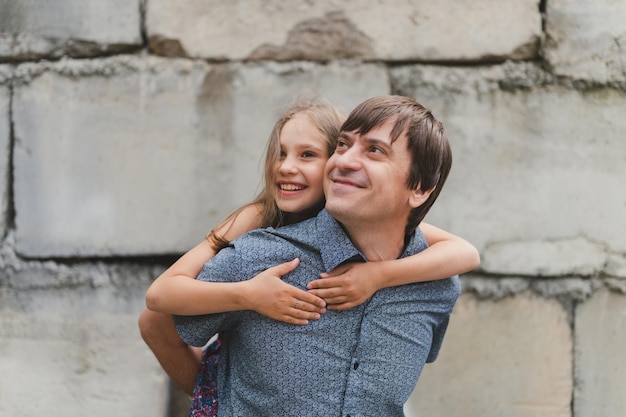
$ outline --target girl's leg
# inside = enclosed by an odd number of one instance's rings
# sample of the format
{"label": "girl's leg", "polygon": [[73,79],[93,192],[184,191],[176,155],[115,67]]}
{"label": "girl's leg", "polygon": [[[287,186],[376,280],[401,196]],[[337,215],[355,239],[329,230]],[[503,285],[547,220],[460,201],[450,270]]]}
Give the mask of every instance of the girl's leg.
{"label": "girl's leg", "polygon": [[173,319],[170,315],[155,312],[145,309],[139,317],[139,326],[142,338],[151,349],[164,370],[175,383],[189,395],[193,395],[193,391],[199,373],[201,349],[192,347],[185,344],[176,332]]}

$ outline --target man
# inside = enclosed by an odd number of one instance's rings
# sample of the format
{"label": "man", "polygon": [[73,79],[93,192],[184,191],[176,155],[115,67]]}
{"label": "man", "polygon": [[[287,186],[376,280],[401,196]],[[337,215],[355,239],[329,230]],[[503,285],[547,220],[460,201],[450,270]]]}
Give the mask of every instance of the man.
{"label": "man", "polygon": [[[218,375],[219,416],[403,416],[403,405],[414,388],[425,362],[434,360],[441,344],[452,308],[461,290],[457,277],[451,279],[380,289],[368,302],[347,311],[327,311],[321,319],[304,326],[293,326],[247,311],[188,317],[175,316],[178,331],[184,342],[201,347],[218,331],[222,341]],[[300,258],[300,266],[282,278],[288,283],[304,289],[308,282],[346,262],[388,260],[411,255],[425,249],[427,245],[417,226],[436,199],[448,175],[451,163],[451,152],[443,127],[429,112],[413,99],[397,96],[371,98],[355,108],[342,127],[336,151],[326,164],[325,175],[326,208],[316,218],[283,228],[252,231],[236,240],[205,265],[198,279],[225,282],[247,280],[275,264]]]}

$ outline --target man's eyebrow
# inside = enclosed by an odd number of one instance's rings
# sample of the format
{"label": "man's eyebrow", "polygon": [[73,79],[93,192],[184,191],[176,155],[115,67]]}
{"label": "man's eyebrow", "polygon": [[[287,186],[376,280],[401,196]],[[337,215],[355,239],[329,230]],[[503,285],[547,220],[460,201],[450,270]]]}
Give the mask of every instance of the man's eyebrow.
{"label": "man's eyebrow", "polygon": [[372,137],[365,135],[362,140],[368,144],[391,149],[391,145],[389,142],[382,139],[379,139],[375,137]]}
{"label": "man's eyebrow", "polygon": [[[389,150],[393,148],[388,141],[374,137],[373,137],[366,134],[362,136],[362,139],[366,144],[378,146]],[[354,133],[345,131],[341,131],[339,134],[339,138],[348,140],[353,141]]]}

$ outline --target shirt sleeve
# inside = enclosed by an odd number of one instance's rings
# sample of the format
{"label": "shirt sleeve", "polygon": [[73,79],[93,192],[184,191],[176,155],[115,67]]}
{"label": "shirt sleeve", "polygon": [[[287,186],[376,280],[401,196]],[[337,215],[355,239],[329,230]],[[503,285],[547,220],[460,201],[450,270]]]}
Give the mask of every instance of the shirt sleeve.
{"label": "shirt sleeve", "polygon": [[[190,316],[174,315],[173,317],[177,331],[183,341],[189,345],[201,347],[205,345],[213,335],[221,331],[225,331],[236,323],[237,319],[240,315],[240,312],[214,313],[213,314]],[[203,267],[197,278],[198,280],[216,282],[234,282],[242,280],[242,277],[248,277],[251,272],[246,271],[247,262],[242,262],[240,253],[231,246],[223,249],[212,259],[207,262]]]}
{"label": "shirt sleeve", "polygon": [[450,286],[440,293],[441,298],[439,301],[439,309],[438,314],[441,318],[433,330],[433,340],[426,362],[430,363],[435,361],[442,346],[445,334],[447,330],[450,319],[450,315],[453,307],[461,291],[460,279],[456,276],[443,282],[439,281],[433,282],[436,284],[442,284],[445,282],[449,282]]}

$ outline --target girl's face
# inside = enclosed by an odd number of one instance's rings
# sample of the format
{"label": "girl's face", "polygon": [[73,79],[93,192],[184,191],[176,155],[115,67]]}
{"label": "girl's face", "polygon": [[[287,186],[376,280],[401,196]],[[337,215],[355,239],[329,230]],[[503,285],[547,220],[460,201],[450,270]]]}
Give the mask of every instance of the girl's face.
{"label": "girl's face", "polygon": [[292,215],[289,219],[292,223],[307,218],[314,214],[322,208],[324,203],[323,178],[324,169],[327,159],[327,143],[323,135],[305,114],[297,114],[283,126],[279,138],[281,150],[279,160],[275,163],[274,170],[276,193],[276,202],[279,209]]}

